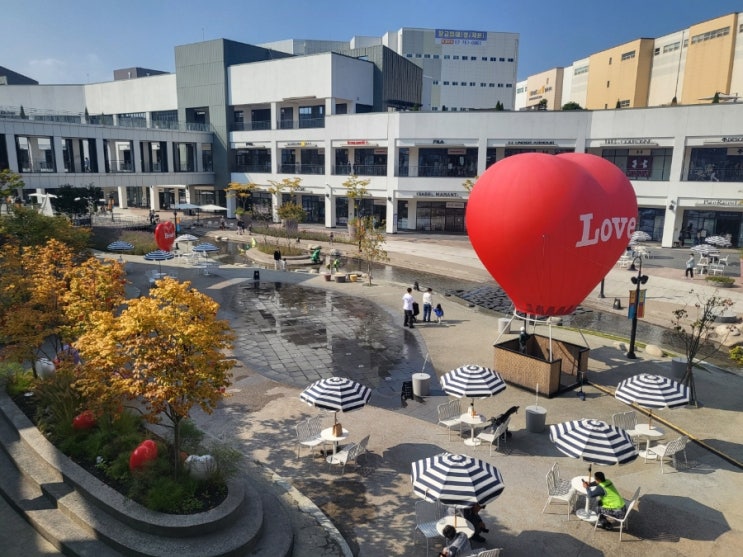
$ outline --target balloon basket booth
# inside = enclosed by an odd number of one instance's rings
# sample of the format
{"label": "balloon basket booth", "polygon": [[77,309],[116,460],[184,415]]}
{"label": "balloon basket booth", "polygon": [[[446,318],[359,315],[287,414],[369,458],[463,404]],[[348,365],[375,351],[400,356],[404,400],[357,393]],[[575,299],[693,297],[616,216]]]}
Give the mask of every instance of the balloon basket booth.
{"label": "balloon basket booth", "polygon": [[501,342],[497,339],[494,345],[494,367],[505,381],[532,391],[539,390],[540,394],[545,393],[548,398],[560,393],[579,387],[587,372],[590,348],[551,337],[551,325],[549,336],[530,334],[525,346],[525,351],[521,352],[521,344],[518,336]]}

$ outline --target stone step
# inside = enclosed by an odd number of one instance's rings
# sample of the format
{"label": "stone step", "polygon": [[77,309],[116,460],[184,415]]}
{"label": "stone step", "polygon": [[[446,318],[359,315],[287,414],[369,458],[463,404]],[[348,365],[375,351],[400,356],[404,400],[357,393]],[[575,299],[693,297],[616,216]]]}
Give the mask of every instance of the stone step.
{"label": "stone step", "polygon": [[[291,521],[281,501],[273,494],[261,491],[246,479],[231,483],[229,499],[216,509],[196,515],[176,516],[152,512],[128,500],[89,474],[62,454],[46,440],[3,392],[0,402],[0,492],[39,532],[62,552],[72,555],[137,555],[159,557],[192,557],[232,555],[272,555],[288,557],[294,545]],[[264,522],[264,510],[270,509],[270,519]]]}

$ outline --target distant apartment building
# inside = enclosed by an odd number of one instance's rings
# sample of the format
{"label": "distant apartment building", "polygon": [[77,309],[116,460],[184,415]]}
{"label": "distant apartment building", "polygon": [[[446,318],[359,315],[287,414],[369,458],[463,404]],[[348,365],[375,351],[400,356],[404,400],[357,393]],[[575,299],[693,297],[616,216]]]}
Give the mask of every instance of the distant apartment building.
{"label": "distant apartment building", "polygon": [[[720,102],[736,101],[743,96],[743,13],[732,13],[692,25],[688,28],[657,38],[641,38],[592,54],[564,69],[562,96],[549,106],[550,110],[574,101],[584,108],[595,110],[619,108],[635,108],[684,104],[698,104],[712,102],[716,95]],[[534,109],[539,100],[531,95],[539,83],[540,77],[550,72],[543,72],[517,83],[516,109]]]}

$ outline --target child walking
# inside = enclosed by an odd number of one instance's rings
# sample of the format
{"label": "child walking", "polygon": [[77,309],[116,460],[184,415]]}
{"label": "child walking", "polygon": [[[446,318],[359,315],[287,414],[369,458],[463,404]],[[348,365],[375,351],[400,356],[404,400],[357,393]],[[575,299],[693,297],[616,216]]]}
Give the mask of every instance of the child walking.
{"label": "child walking", "polygon": [[434,315],[435,315],[437,319],[437,323],[441,324],[444,314],[441,304],[437,304],[435,307],[434,311]]}

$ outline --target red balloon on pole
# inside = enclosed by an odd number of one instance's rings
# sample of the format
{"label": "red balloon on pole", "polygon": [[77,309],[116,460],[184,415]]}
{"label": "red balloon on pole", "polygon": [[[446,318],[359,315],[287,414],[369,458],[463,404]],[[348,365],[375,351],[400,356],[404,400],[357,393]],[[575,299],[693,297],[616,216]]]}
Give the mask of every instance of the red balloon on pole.
{"label": "red balloon on pole", "polygon": [[491,166],[476,183],[470,194],[467,207],[466,224],[471,243],[482,263],[512,300],[517,311],[533,316],[554,316],[570,314],[610,270],[626,247],[636,227],[637,203],[631,183],[615,165],[595,155],[576,153],[555,156],[537,153],[526,153],[508,157]]}
{"label": "red balloon on pole", "polygon": [[157,225],[155,229],[155,239],[159,248],[164,251],[170,251],[174,243],[176,234],[175,225],[168,220]]}

